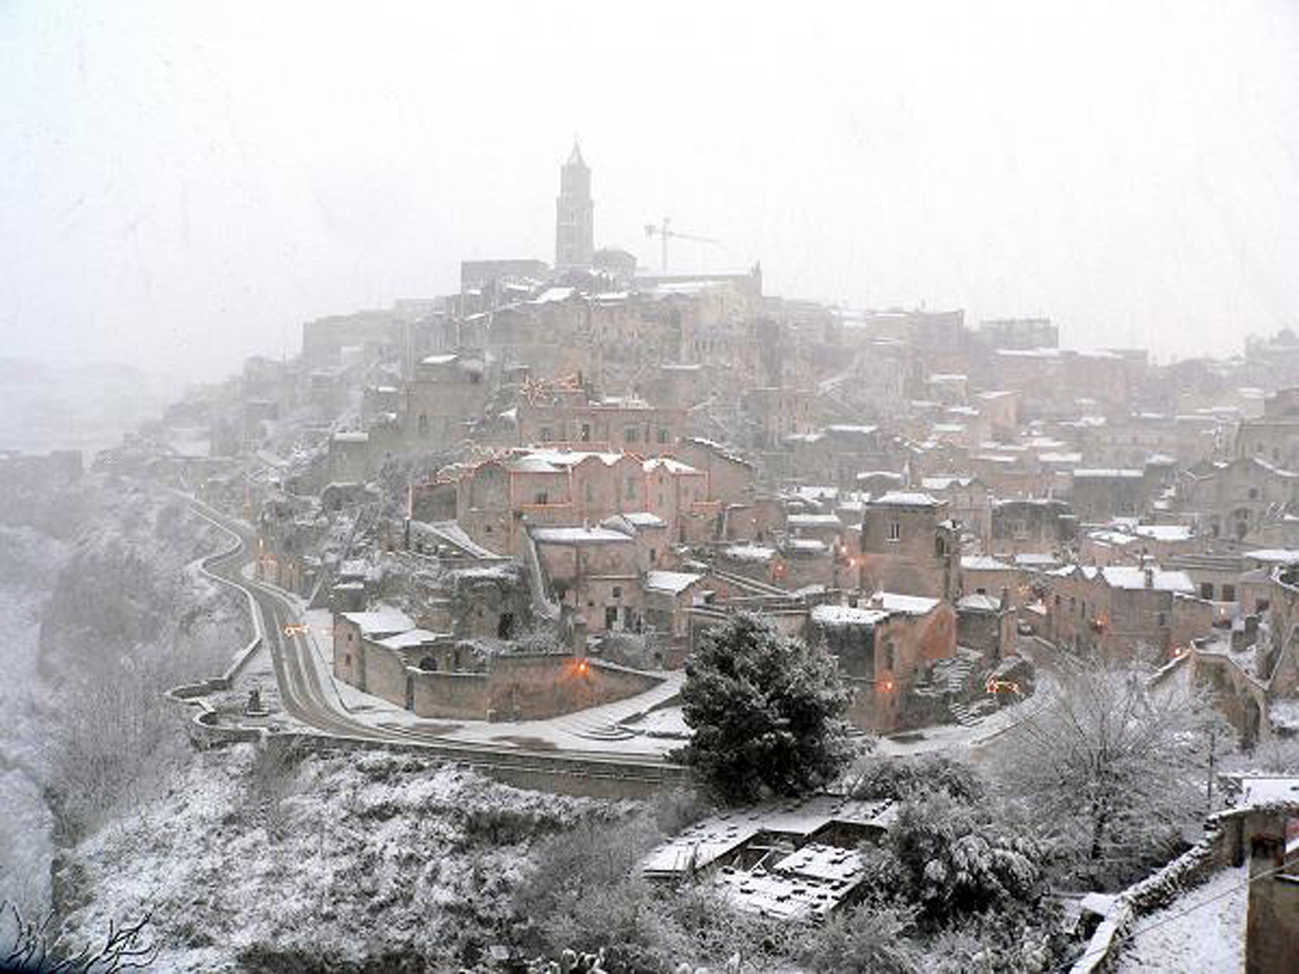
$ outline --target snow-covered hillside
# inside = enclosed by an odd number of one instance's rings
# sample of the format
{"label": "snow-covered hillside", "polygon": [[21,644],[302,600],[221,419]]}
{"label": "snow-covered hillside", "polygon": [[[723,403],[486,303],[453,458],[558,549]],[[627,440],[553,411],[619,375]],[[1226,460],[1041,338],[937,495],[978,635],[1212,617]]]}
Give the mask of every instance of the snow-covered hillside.
{"label": "snow-covered hillside", "polygon": [[[197,574],[196,560],[226,544],[209,524],[188,514],[183,501],[158,488],[88,476],[81,483],[0,484],[0,661],[5,678],[0,679],[0,791],[4,796],[4,814],[0,816],[0,899],[13,900],[30,915],[48,908],[54,817],[47,800],[62,793],[64,812],[76,812],[78,802],[111,816],[104,798],[129,795],[141,776],[124,742],[135,739],[139,764],[157,765],[163,757],[185,753],[175,708],[159,695],[166,686],[212,672],[247,638],[248,620],[240,602]],[[114,775],[107,788],[90,788],[87,781]]]}
{"label": "snow-covered hillside", "polygon": [[61,906],[70,910],[66,930],[72,940],[95,938],[114,920],[128,920],[152,910],[153,931],[161,948],[157,968],[170,971],[346,969],[454,970],[504,935],[509,900],[533,842],[586,819],[614,817],[628,808],[621,804],[519,791],[452,767],[433,767],[419,757],[382,752],[299,755],[283,761],[251,744],[198,755],[166,794],[94,835],[66,856],[58,879]]}

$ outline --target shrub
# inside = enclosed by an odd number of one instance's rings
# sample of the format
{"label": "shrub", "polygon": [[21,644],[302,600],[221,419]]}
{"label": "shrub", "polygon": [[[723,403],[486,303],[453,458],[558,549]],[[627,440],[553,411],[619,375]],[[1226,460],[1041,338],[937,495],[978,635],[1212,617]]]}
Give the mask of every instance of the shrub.
{"label": "shrub", "polygon": [[765,792],[793,796],[811,791],[835,779],[855,754],[843,716],[851,696],[828,653],[781,633],[768,618],[752,613],[739,613],[703,635],[699,649],[686,664],[687,678],[681,692],[684,719],[694,732],[690,743],[673,754],[696,769],[705,784],[726,801],[750,802]]}
{"label": "shrub", "polygon": [[980,802],[986,796],[983,783],[976,771],[968,764],[940,756],[925,756],[920,758],[885,760],[872,763],[862,771],[853,786],[853,794],[859,798],[904,800],[941,791],[966,804]]}
{"label": "shrub", "polygon": [[802,962],[814,971],[838,974],[911,974],[920,970],[920,954],[911,937],[914,925],[914,910],[881,903],[864,903],[855,907],[833,914],[820,929],[806,934],[800,953]]}

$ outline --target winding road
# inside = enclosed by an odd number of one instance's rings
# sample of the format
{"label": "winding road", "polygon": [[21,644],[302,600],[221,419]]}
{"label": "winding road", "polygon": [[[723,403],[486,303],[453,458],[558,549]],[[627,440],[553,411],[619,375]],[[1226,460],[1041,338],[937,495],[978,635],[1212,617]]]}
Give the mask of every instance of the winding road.
{"label": "winding road", "polygon": [[196,514],[230,534],[239,543],[209,560],[204,568],[211,576],[249,595],[256,625],[262,637],[262,648],[269,653],[284,712],[320,735],[350,743],[416,746],[434,757],[513,774],[516,778],[611,779],[634,791],[646,791],[683,778],[683,768],[650,755],[563,748],[531,748],[514,743],[474,743],[449,739],[439,734],[435,723],[400,725],[367,723],[348,712],[327,676],[323,678],[296,604],[276,589],[244,576],[243,571],[254,559],[255,536],[247,526],[194,499],[187,498]]}

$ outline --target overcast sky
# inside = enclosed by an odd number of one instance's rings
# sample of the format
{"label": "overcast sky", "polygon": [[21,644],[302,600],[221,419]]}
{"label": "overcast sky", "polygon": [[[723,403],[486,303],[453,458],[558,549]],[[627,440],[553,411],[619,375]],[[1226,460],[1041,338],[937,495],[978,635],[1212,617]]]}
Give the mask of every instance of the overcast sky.
{"label": "overcast sky", "polygon": [[304,319],[455,290],[460,259],[525,256],[551,260],[558,171],[576,132],[593,173],[597,244],[624,246],[658,266],[642,226],[667,214],[679,229],[720,239],[718,246],[679,243],[673,257],[679,269],[742,269],[761,259],[768,292],[866,306],[964,307],[971,318],[1050,314],[1071,346],[1147,344],[1162,356],[1238,352],[1246,334],[1299,323],[1299,2],[1048,2],[777,4],[636,3],[77,3],[0,1],[0,355],[123,361],[215,378],[251,353],[294,353]]}

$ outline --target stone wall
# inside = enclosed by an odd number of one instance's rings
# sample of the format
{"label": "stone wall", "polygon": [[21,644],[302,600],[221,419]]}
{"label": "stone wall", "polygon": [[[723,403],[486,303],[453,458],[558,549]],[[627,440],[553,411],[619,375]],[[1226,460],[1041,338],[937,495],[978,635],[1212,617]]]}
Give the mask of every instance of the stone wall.
{"label": "stone wall", "polygon": [[549,654],[509,654],[490,658],[486,672],[428,671],[406,665],[399,652],[365,641],[364,657],[365,691],[423,717],[480,720],[535,720],[548,718],[620,700],[647,691],[661,681],[651,675],[586,658]]}

